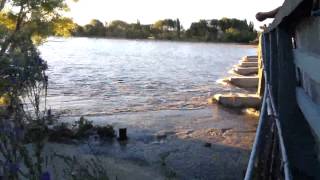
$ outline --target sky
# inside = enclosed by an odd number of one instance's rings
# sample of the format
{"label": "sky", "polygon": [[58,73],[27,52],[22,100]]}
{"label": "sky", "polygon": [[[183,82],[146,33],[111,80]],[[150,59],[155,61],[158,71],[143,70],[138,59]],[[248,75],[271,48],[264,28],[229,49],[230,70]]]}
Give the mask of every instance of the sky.
{"label": "sky", "polygon": [[103,22],[109,22],[113,20],[123,20],[130,23],[137,22],[138,19],[143,24],[151,24],[158,20],[169,18],[174,19],[179,18],[182,24],[185,29],[189,28],[190,24],[201,19],[219,19],[225,17],[229,18],[246,19],[254,22],[256,28],[264,24],[267,24],[271,22],[270,20],[262,23],[255,20],[255,14],[258,12],[271,10],[283,4],[284,0],[79,0],[77,3],[69,2],[70,11],[65,14],[72,18],[77,24],[84,25],[89,23],[91,19],[98,19]]}

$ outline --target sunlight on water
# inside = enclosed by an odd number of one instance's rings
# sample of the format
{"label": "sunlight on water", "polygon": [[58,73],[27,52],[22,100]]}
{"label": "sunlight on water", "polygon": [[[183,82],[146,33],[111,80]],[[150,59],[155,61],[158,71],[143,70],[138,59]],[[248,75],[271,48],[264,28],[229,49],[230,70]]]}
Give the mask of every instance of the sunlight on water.
{"label": "sunlight on water", "polygon": [[198,109],[207,105],[207,98],[216,92],[223,91],[231,91],[231,87],[218,84],[217,80],[227,76],[229,71],[239,60],[242,56],[255,54],[254,47],[242,45],[175,42],[155,41],[121,40],[76,38],[63,39],[59,38],[50,38],[48,42],[41,46],[40,50],[43,58],[48,61],[49,67],[48,73],[49,77],[48,104],[54,111],[64,112],[68,115],[88,115],[111,114],[122,112],[138,112],[168,109]]}

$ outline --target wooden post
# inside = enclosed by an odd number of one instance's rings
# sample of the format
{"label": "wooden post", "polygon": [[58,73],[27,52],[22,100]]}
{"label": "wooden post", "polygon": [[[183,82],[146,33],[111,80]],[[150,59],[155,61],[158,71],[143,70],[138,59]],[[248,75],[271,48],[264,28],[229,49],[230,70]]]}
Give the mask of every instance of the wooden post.
{"label": "wooden post", "polygon": [[257,90],[257,94],[261,97],[263,97],[264,93],[265,85],[264,73],[263,68],[263,49],[262,51],[263,45],[263,37],[262,37],[263,35],[262,34],[259,38],[258,55],[258,73],[259,81]]}
{"label": "wooden post", "polygon": [[125,128],[120,128],[119,131],[119,136],[118,140],[121,141],[127,140],[128,139],[127,134],[127,129]]}

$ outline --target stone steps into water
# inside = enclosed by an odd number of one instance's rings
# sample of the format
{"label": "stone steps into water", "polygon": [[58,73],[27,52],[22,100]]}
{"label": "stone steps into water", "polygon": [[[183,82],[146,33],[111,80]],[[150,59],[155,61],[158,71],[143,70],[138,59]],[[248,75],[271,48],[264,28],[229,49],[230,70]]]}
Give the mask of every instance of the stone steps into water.
{"label": "stone steps into water", "polygon": [[232,69],[234,70],[233,71],[238,74],[240,75],[244,75],[244,76],[248,75],[257,74],[258,72],[258,67],[236,67]]}
{"label": "stone steps into water", "polygon": [[247,62],[257,62],[258,61],[258,57],[256,56],[246,56],[242,58],[242,61]]}
{"label": "stone steps into water", "polygon": [[259,95],[255,94],[248,94],[238,93],[235,93],[231,94],[217,94],[212,97],[212,100],[217,102],[222,105],[229,107],[236,108],[257,108],[259,107],[261,102],[261,98]]}
{"label": "stone steps into water", "polygon": [[242,59],[238,62],[241,64],[242,63],[250,62],[254,63],[258,63],[258,59],[252,59],[248,60],[244,59]]}
{"label": "stone steps into water", "polygon": [[259,77],[257,76],[233,76],[228,79],[230,83],[241,88],[256,88],[258,87]]}
{"label": "stone steps into water", "polygon": [[[234,66],[233,71],[236,75],[228,78],[229,83],[241,88],[257,88],[259,83],[259,78],[257,75],[251,76],[249,75],[258,74],[259,67],[258,58],[257,56],[246,56],[244,57],[243,57],[239,64]],[[261,103],[261,97],[257,94],[232,93],[230,94],[217,94],[213,96],[210,100],[210,102],[217,102],[222,105],[225,106],[235,108],[259,108],[259,107]]]}
{"label": "stone steps into water", "polygon": [[237,66],[242,67],[258,67],[258,62],[242,62]]}
{"label": "stone steps into water", "polygon": [[258,62],[258,59],[242,59],[241,62]]}
{"label": "stone steps into water", "polygon": [[250,56],[244,56],[249,59],[252,58],[258,58],[258,56],[254,55]]}
{"label": "stone steps into water", "polygon": [[239,61],[242,62],[258,62],[258,59],[247,59],[243,58]]}

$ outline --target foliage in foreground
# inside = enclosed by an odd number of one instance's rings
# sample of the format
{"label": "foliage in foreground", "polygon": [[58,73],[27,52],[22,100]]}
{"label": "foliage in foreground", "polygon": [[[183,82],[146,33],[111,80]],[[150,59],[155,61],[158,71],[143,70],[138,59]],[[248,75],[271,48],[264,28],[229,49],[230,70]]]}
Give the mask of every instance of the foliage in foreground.
{"label": "foliage in foreground", "polygon": [[[48,125],[52,119],[51,111],[46,109],[46,94],[48,83],[48,78],[46,74],[47,65],[44,59],[42,59],[36,45],[44,41],[47,36],[54,35],[67,35],[74,26],[69,20],[60,16],[59,12],[67,10],[67,6],[64,0],[0,0],[0,98],[1,102],[0,107],[0,179],[9,180],[25,179],[38,180],[48,180],[53,179],[54,175],[50,168],[54,165],[49,163],[50,155],[43,151],[48,141],[49,135]],[[101,165],[91,161],[78,166],[78,170],[73,170],[71,174],[66,174],[68,179],[77,179],[81,175],[90,179],[100,179],[101,175],[105,175],[106,171],[101,169]],[[100,172],[87,170],[91,168],[97,168]],[[87,171],[82,170],[86,167]]]}

